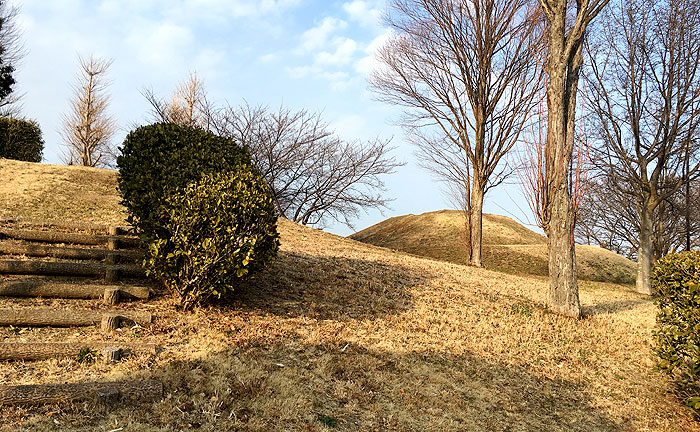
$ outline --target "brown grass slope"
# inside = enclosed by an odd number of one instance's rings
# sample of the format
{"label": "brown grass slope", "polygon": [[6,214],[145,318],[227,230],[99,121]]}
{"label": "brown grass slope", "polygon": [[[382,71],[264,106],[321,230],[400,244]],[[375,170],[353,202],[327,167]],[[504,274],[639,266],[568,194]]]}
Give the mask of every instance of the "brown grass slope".
{"label": "brown grass slope", "polygon": [[[700,431],[686,409],[668,392],[669,382],[654,370],[650,342],[655,310],[653,303],[623,286],[593,282],[581,283],[581,296],[587,318],[576,321],[552,315],[543,308],[547,286],[541,278],[515,276],[393,252],[280,220],[281,252],[274,267],[244,284],[229,304],[204,307],[187,314],[176,311],[169,296],[119,307],[150,310],[157,316],[152,328],[125,328],[107,338],[161,344],[166,350],[157,356],[131,358],[115,365],[81,364],[72,359],[3,364],[0,368],[0,384],[49,383],[129,379],[160,379],[165,384],[166,398],[152,405],[119,407],[109,410],[87,404],[21,408],[0,407],[0,430],[78,430],[171,431],[176,430],[333,431]],[[78,341],[104,338],[96,329],[0,329],[2,341]],[[0,299],[0,308],[52,307],[58,310],[76,302],[45,299]],[[40,184],[59,168],[42,165],[26,165]],[[85,217],[107,210],[102,201],[81,200]],[[5,192],[7,199],[24,200],[24,194]],[[7,190],[24,191],[29,185],[16,184]],[[97,309],[99,302],[85,301],[80,304]],[[67,179],[76,168],[63,167]],[[114,205],[112,217],[118,218],[121,210]],[[7,178],[1,170],[3,182],[18,182]],[[67,191],[89,186],[71,185]]]}
{"label": "brown grass slope", "polygon": [[[353,239],[374,245],[460,264],[466,264],[468,260],[467,256],[465,219],[462,212],[454,210],[443,210],[421,214],[393,217],[349,236]],[[544,276],[548,274],[546,237],[532,231],[508,217],[497,215],[485,214],[483,224],[484,240],[484,266],[489,269],[514,274],[526,274]],[[580,279],[595,281],[629,284],[634,282],[636,269],[633,262],[608,250],[594,246],[578,245],[576,249],[577,257],[578,275]]]}

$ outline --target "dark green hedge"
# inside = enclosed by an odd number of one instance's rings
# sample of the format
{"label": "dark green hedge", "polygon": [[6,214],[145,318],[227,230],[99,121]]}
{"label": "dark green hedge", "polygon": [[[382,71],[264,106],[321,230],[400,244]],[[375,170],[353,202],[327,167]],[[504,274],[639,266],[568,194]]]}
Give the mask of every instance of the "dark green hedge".
{"label": "dark green hedge", "polygon": [[37,122],[32,120],[18,119],[6,117],[0,117],[0,158],[12,159],[30,162],[41,162],[43,156],[44,142],[40,128]]}
{"label": "dark green hedge", "polygon": [[658,261],[652,272],[651,279],[653,289],[658,295],[657,303],[659,308],[656,328],[654,332],[655,350],[659,357],[659,368],[669,374],[676,384],[681,396],[692,410],[700,415],[700,252],[685,252],[676,254],[670,254]]}

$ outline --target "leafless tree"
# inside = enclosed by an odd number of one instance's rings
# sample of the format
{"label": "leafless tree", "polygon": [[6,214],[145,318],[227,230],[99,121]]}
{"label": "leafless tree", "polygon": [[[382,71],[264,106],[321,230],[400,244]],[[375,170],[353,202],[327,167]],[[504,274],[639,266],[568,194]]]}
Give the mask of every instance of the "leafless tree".
{"label": "leafless tree", "polygon": [[218,135],[227,136],[248,147],[254,164],[272,191],[278,212],[288,219],[307,225],[322,225],[333,220],[351,226],[352,220],[368,209],[386,207],[388,202],[382,195],[384,188],[382,176],[390,173],[401,164],[388,155],[391,150],[388,140],[375,139],[367,142],[344,140],[335,134],[322,119],[320,114],[304,110],[294,111],[284,107],[274,110],[262,106],[254,107],[247,104],[237,108],[229,106],[216,112],[211,126]]}
{"label": "leafless tree", "polygon": [[576,108],[580,71],[583,61],[583,46],[587,27],[610,0],[539,0],[547,22],[547,50],[545,68],[548,80],[547,87],[547,136],[545,148],[546,190],[544,224],[549,243],[549,276],[550,280],[549,305],[554,312],[577,318],[581,316],[581,311],[576,276],[574,243],[573,239],[574,217],[570,190],[570,171],[575,142]]}
{"label": "leafless tree", "polygon": [[[519,151],[513,152],[513,158],[521,190],[531,212],[534,216],[536,225],[545,230],[548,207],[546,158],[547,116],[544,95],[540,99],[537,109],[530,117],[530,121],[524,131]],[[589,176],[591,171],[590,148],[588,141],[579,131],[574,147],[569,169],[569,186],[575,225],[582,210],[584,200],[589,192]],[[573,230],[570,234],[572,241],[575,234]]]}
{"label": "leafless tree", "polygon": [[606,178],[610,193],[617,194],[634,203],[636,225],[638,271],[636,285],[638,293],[651,294],[650,273],[655,255],[664,252],[664,244],[657,236],[666,231],[665,223],[673,223],[673,219],[665,220],[666,208],[672,205],[684,183],[693,181],[700,176],[700,155],[697,150],[700,135],[700,2],[693,0],[671,0],[660,2],[650,0],[618,1],[605,15],[597,45],[590,50],[593,59],[590,76],[589,106],[597,122],[600,132],[597,161]]}
{"label": "leafless tree", "polygon": [[6,0],[0,0],[0,115],[5,116],[18,116],[21,110],[20,102],[23,95],[15,93],[13,88],[15,83],[14,73],[18,64],[26,53],[21,38],[21,32],[16,24],[17,17],[20,9],[15,6],[10,6]]}
{"label": "leafless tree", "polygon": [[351,226],[352,220],[368,209],[386,207],[389,201],[382,196],[384,189],[383,176],[391,173],[401,164],[388,155],[392,149],[387,140],[376,139],[367,142],[344,140],[334,133],[319,114],[304,110],[294,111],[284,107],[274,110],[264,106],[252,106],[246,103],[238,107],[229,106],[217,107],[210,102],[201,82],[194,73],[187,82],[179,86],[171,102],[160,101],[151,90],[143,93],[153,108],[152,114],[156,120],[205,128],[221,136],[229,137],[248,148],[254,165],[272,191],[278,213],[283,217],[302,224],[320,226],[335,221]]}
{"label": "leafless tree", "polygon": [[484,196],[489,189],[499,184],[507,173],[500,161],[514,145],[525,122],[537,91],[541,70],[536,62],[541,34],[532,15],[534,10],[529,0],[393,0],[385,21],[394,31],[394,35],[378,52],[379,67],[370,77],[370,85],[379,100],[404,107],[404,115],[401,121],[409,138],[418,147],[421,163],[450,186],[463,203],[468,219],[470,263],[480,267],[482,260],[482,211]]}
{"label": "leafless tree", "polygon": [[70,103],[70,111],[63,116],[63,129],[60,131],[66,147],[63,157],[64,162],[70,165],[95,166],[109,166],[113,161],[115,156],[111,141],[116,129],[115,120],[107,113],[110,98],[107,92],[109,84],[106,76],[112,61],[96,58],[92,56],[87,59],[79,57],[80,68],[73,86],[74,95]]}
{"label": "leafless tree", "polygon": [[146,89],[142,93],[152,107],[154,118],[162,121],[190,126],[196,126],[208,129],[212,113],[211,114],[212,107],[208,100],[206,90],[203,83],[199,78],[196,72],[191,72],[187,80],[178,84],[170,100],[168,101],[160,99],[152,89]]}

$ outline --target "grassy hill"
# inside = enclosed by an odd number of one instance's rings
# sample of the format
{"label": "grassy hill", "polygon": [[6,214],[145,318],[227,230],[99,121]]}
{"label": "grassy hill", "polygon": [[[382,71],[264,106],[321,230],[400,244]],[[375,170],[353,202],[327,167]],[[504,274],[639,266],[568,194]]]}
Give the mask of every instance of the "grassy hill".
{"label": "grassy hill", "polygon": [[[227,304],[202,307],[188,314],[177,311],[171,298],[165,295],[138,305],[124,304],[125,308],[146,308],[157,316],[152,328],[125,328],[107,338],[160,344],[165,350],[153,358],[129,358],[115,365],[79,363],[72,359],[6,363],[0,367],[0,384],[15,384],[151,378],[163,381],[167,397],[153,405],[119,406],[108,410],[88,404],[39,407],[0,407],[0,430],[79,430],[168,431],[172,430],[351,431],[700,431],[700,426],[669,392],[669,381],[655,370],[649,343],[656,309],[651,299],[638,295],[625,286],[596,282],[581,282],[581,298],[586,318],[576,321],[553,315],[544,309],[548,284],[541,278],[506,274],[395,252],[280,220],[281,252],[273,267],[243,285]],[[68,216],[97,222],[122,218],[111,171],[0,161],[2,215],[56,217],[63,202],[71,209]],[[106,338],[96,329],[0,329],[2,341],[82,340]],[[67,300],[0,298],[0,308],[67,307]],[[100,308],[99,301],[85,301],[87,307]]]}
{"label": "grassy hill", "polygon": [[[383,247],[460,264],[466,264],[468,260],[465,220],[462,212],[454,210],[443,210],[421,214],[393,217],[352,235],[351,239]],[[548,272],[546,238],[505,216],[485,214],[483,221],[483,261],[485,268],[515,274],[526,274],[546,276]],[[578,277],[585,280],[630,284],[634,282],[636,274],[635,263],[608,250],[594,246],[578,245],[576,248]]]}

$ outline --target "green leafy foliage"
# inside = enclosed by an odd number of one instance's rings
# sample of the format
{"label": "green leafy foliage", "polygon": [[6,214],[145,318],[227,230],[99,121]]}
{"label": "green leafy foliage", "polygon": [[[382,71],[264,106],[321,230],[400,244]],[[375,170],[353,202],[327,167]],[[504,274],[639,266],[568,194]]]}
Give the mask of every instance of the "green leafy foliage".
{"label": "green leafy foliage", "polygon": [[652,272],[651,279],[653,289],[658,293],[658,306],[657,325],[654,332],[655,350],[659,357],[658,367],[669,374],[677,385],[680,393],[690,408],[700,415],[700,252],[684,252],[677,254],[670,254],[658,261]]}
{"label": "green leafy foliage", "polygon": [[279,245],[276,223],[277,218],[271,195],[265,183],[249,165],[239,165],[238,170],[214,174],[206,173],[196,182],[192,183],[182,190],[168,195],[165,199],[164,228],[168,235],[155,238],[150,244],[146,261],[147,271],[164,282],[166,286],[179,293],[182,308],[187,309],[212,297],[220,298],[232,292],[238,281],[270,264],[277,252]]}
{"label": "green leafy foliage", "polygon": [[32,120],[18,119],[7,117],[0,117],[0,158],[12,159],[30,162],[41,162],[43,155],[44,143],[41,130],[37,122]]}
{"label": "green leafy foliage", "polygon": [[76,361],[79,363],[94,363],[97,358],[97,352],[93,350],[88,347],[81,348],[76,357]]}
{"label": "green leafy foliage", "polygon": [[128,219],[145,241],[157,237],[164,238],[167,234],[163,229],[163,219],[167,212],[164,203],[167,196],[184,188],[190,183],[197,180],[205,173],[215,173],[238,169],[237,165],[250,165],[250,157],[245,149],[235,144],[232,140],[220,137],[202,129],[169,123],[158,123],[152,125],[140,127],[128,134],[121,149],[122,154],[117,158],[117,164],[120,172],[119,189],[123,199],[122,203],[128,211]]}

